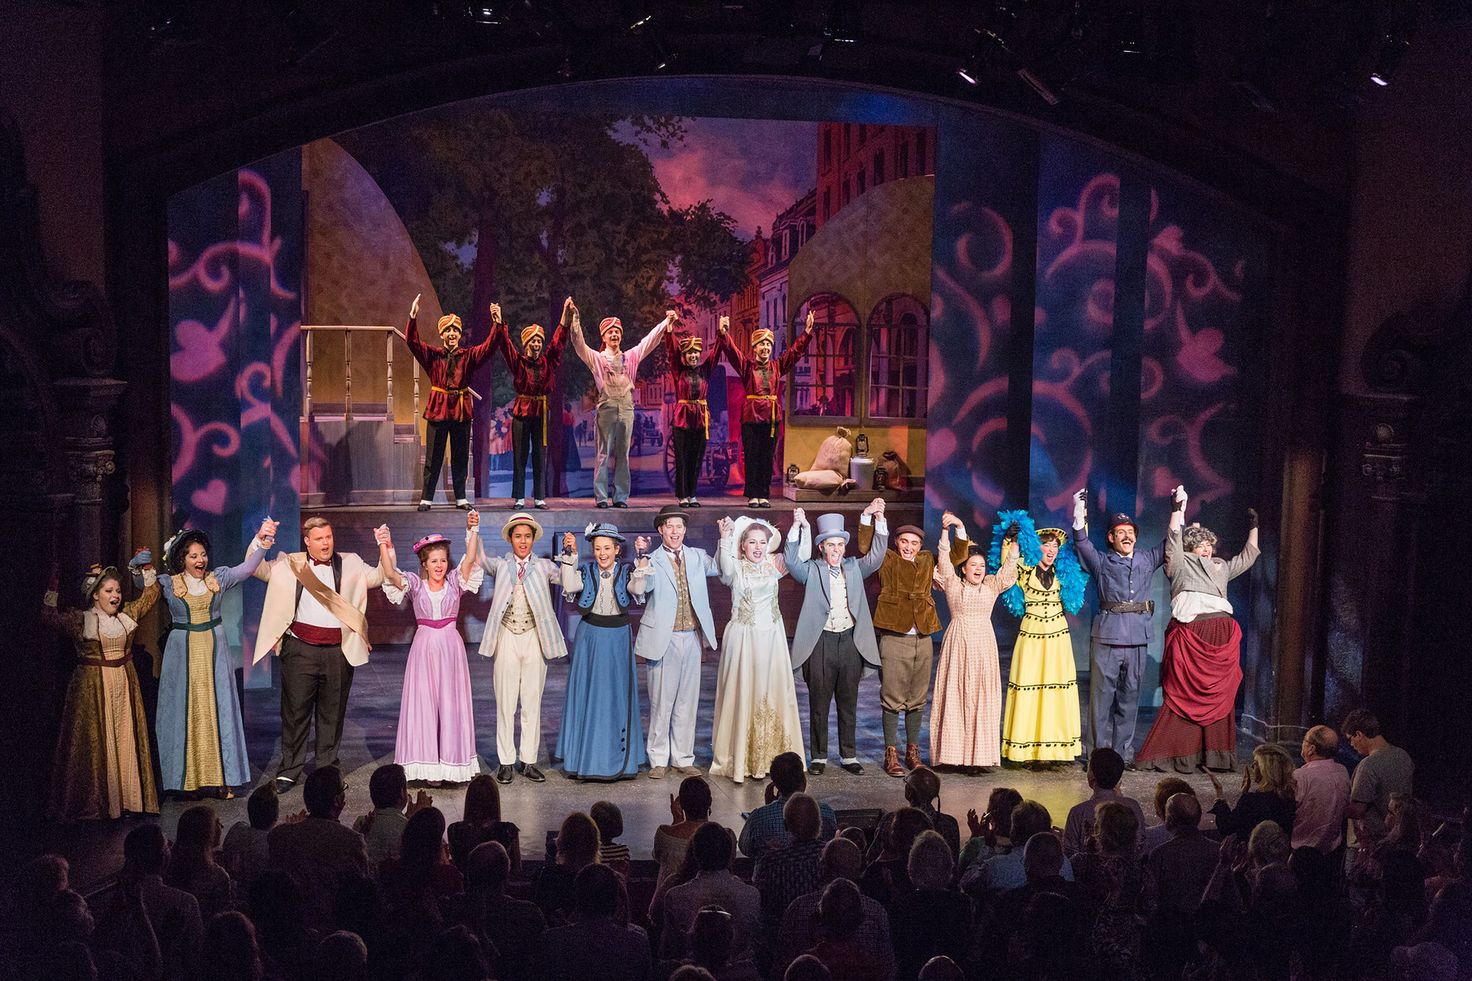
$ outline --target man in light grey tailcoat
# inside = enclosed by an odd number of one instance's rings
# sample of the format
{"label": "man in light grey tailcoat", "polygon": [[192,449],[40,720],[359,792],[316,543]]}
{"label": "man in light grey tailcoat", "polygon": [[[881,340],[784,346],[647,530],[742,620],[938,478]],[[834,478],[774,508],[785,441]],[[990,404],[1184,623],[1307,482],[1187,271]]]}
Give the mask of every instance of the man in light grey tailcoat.
{"label": "man in light grey tailcoat", "polygon": [[695,724],[700,695],[702,640],[713,650],[717,648],[707,590],[706,577],[719,575],[715,560],[703,550],[683,544],[689,517],[678,505],[667,505],[656,515],[655,526],[662,540],[652,555],[644,555],[650,541],[641,535],[635,543],[640,556],[629,584],[630,592],[645,601],[635,645],[635,655],[649,662],[648,675],[650,714],[647,747],[651,778],[661,779],[671,767],[684,776],[700,773],[694,765]]}
{"label": "man in light grey tailcoat", "polygon": [[857,558],[843,556],[849,539],[841,514],[821,514],[812,543],[819,549],[819,558],[810,558],[812,533],[804,511],[796,508],[784,555],[788,571],[796,582],[805,585],[805,594],[791,649],[793,667],[802,667],[809,694],[811,760],[808,771],[818,775],[826,769],[829,705],[837,701],[840,760],[843,769],[856,775],[864,771],[856,756],[856,712],[859,682],[865,670],[878,670],[881,661],[863,580],[880,569],[889,540],[883,500],[876,497],[860,515],[861,525],[873,522],[875,533],[868,552]]}

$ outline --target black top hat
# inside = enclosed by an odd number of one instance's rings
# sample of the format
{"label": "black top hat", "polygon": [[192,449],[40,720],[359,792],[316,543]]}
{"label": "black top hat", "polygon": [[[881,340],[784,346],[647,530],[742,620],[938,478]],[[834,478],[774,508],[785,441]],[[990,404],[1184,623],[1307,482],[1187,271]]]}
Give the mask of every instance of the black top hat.
{"label": "black top hat", "polygon": [[657,531],[667,519],[674,518],[682,518],[688,526],[690,522],[690,516],[688,512],[675,503],[661,507],[654,520],[654,527]]}

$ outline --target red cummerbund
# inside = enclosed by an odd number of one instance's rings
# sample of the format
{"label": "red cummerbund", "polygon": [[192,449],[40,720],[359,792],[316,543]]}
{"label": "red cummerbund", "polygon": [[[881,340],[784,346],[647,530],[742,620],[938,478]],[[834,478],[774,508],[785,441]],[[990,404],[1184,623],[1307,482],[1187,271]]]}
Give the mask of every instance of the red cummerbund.
{"label": "red cummerbund", "polygon": [[314,646],[337,646],[341,644],[342,632],[340,628],[328,628],[294,621],[290,628],[291,633],[304,642]]}

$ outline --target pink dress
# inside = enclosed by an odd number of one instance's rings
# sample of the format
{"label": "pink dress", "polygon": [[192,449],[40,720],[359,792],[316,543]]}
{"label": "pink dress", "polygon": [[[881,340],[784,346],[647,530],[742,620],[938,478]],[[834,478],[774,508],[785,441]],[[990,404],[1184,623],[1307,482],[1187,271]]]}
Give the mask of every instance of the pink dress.
{"label": "pink dress", "polygon": [[401,572],[407,588],[401,590],[386,581],[382,587],[389,600],[399,605],[406,595],[411,599],[418,626],[406,662],[394,760],[403,766],[408,780],[467,782],[480,771],[474,733],[472,699],[467,652],[457,622],[462,592],[477,592],[484,577],[479,566],[469,579],[462,582],[457,568],[449,571],[443,589],[433,593],[422,579],[411,572]]}
{"label": "pink dress", "polygon": [[998,649],[990,617],[997,598],[1017,581],[1015,560],[1009,558],[998,573],[986,576],[980,585],[974,586],[959,577],[949,559],[949,533],[941,535],[937,572],[949,606],[950,622],[944,635],[936,672],[930,727],[930,757],[933,765],[994,767],[1000,765],[1000,736],[1002,693]]}

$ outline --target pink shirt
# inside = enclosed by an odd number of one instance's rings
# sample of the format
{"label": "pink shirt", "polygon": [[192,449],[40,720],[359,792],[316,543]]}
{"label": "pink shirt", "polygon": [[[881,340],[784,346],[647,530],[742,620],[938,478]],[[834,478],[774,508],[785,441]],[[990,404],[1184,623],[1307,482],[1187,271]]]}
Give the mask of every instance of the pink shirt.
{"label": "pink shirt", "polygon": [[1317,759],[1297,769],[1294,774],[1297,787],[1297,803],[1291,842],[1293,848],[1312,847],[1322,852],[1330,852],[1339,847],[1342,841],[1350,792],[1350,781],[1347,769],[1336,761]]}
{"label": "pink shirt", "polygon": [[631,389],[641,361],[658,342],[662,332],[670,326],[668,318],[658,324],[633,348],[613,355],[602,349],[591,350],[583,338],[581,329],[571,330],[571,338],[574,351],[588,367],[593,376],[599,396],[599,404],[609,400],[620,402],[631,401]]}

